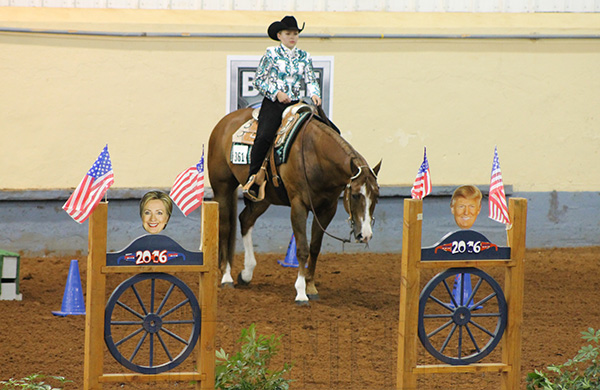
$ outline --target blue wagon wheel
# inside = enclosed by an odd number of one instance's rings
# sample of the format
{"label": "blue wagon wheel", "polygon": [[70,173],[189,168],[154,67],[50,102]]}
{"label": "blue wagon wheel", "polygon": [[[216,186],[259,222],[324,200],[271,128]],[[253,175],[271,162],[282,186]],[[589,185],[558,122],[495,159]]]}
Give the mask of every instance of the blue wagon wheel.
{"label": "blue wagon wheel", "polygon": [[496,347],[502,336],[507,322],[507,304],[500,285],[488,274],[476,268],[452,268],[440,273],[430,280],[421,292],[419,304],[418,332],[421,342],[428,352],[442,362],[453,365],[464,365],[474,363],[484,358]]}
{"label": "blue wagon wheel", "polygon": [[155,374],[171,370],[183,362],[193,350],[200,334],[201,320],[201,312],[196,298],[192,291],[184,282],[172,275],[161,273],[142,273],[127,279],[114,290],[106,305],[104,330],[105,342],[111,354],[119,363],[133,371],[145,374]]}

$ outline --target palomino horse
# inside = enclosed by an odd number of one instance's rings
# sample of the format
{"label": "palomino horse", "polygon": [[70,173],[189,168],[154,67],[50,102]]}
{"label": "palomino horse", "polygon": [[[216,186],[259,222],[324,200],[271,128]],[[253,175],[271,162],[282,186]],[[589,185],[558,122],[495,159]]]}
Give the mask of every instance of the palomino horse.
{"label": "palomino horse", "polygon": [[[244,268],[238,276],[238,283],[247,284],[251,281],[256,263],[251,234],[255,222],[272,204],[290,206],[292,229],[296,240],[298,267],[298,275],[295,285],[297,293],[295,300],[300,305],[308,305],[309,299],[319,299],[314,278],[317,260],[321,247],[324,231],[335,215],[340,194],[344,191],[344,205],[349,215],[353,234],[358,242],[367,243],[372,237],[373,214],[379,195],[377,176],[381,162],[372,170],[364,158],[333,129],[313,117],[297,136],[291,148],[288,160],[278,168],[290,201],[280,197],[270,181],[267,183],[264,200],[255,203],[245,200],[245,207],[239,217],[245,253]],[[247,180],[249,165],[232,164],[230,157],[233,133],[243,124],[251,118],[252,108],[246,108],[230,113],[219,121],[210,136],[207,162],[209,177],[215,200],[219,205],[219,264],[222,274],[222,286],[233,286],[231,267],[235,248],[237,204],[237,188]],[[313,212],[313,218],[310,247],[307,240],[307,220],[309,212]],[[308,267],[304,268],[308,259]]]}

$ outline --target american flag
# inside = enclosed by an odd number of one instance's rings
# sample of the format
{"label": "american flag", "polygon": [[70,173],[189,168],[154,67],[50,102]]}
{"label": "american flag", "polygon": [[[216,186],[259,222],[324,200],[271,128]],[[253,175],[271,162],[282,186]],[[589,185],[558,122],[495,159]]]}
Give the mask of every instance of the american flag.
{"label": "american flag", "polygon": [[430,171],[425,148],[424,151],[424,159],[418,171],[415,181],[411,190],[411,194],[413,199],[422,199],[426,196],[431,193],[431,188],[432,188],[430,175]]}
{"label": "american flag", "polygon": [[114,182],[114,177],[108,149],[108,145],[106,145],[101,153],[68,200],[62,207],[76,222],[81,223],[85,221],[97,206],[108,189]]}
{"label": "american flag", "polygon": [[498,158],[497,147],[495,147],[489,193],[489,218],[498,222],[506,224],[510,224],[510,222],[503,183],[503,181]]}
{"label": "american flag", "polygon": [[204,193],[204,149],[199,163],[185,170],[178,175],[169,194],[171,198],[183,213],[186,217],[187,216],[202,204]]}

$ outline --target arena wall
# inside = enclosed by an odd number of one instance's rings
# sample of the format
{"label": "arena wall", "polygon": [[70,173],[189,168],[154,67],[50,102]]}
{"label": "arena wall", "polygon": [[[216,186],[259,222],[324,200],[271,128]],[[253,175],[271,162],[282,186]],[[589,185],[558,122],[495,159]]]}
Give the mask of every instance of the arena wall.
{"label": "arena wall", "polygon": [[[0,248],[29,255],[42,255],[86,253],[88,238],[88,223],[76,224],[61,208],[65,198],[70,194],[66,191],[50,191],[43,193],[32,193],[20,194],[13,199],[0,201]],[[528,205],[527,248],[536,248],[600,246],[600,223],[597,217],[600,194],[596,192],[512,192],[512,188],[507,186],[508,196],[526,197]],[[400,253],[402,249],[403,199],[410,196],[410,187],[382,187],[382,196],[375,211],[374,237],[368,245],[352,243],[343,244],[328,236],[324,237],[322,252],[359,252]],[[145,192],[138,190],[125,190],[116,192],[108,207],[108,251],[120,250],[145,232],[142,228],[138,212],[139,199]],[[258,220],[253,231],[253,240],[255,252],[278,252],[284,257],[292,234],[288,207],[273,206]],[[439,187],[435,195],[424,198],[423,246],[433,245],[447,233],[458,229],[450,212],[449,204],[452,187]],[[187,217],[175,209],[164,233],[174,238],[187,249],[194,250],[198,248],[200,241],[201,211],[195,211]],[[484,199],[481,212],[473,228],[498,245],[506,245],[506,227],[488,218],[488,202]],[[340,238],[349,238],[350,228],[340,200],[337,213],[327,231]],[[238,225],[236,251],[244,251]],[[238,211],[242,211],[243,203],[241,198],[238,202]],[[209,190],[207,198],[213,197]]]}
{"label": "arena wall", "polygon": [[[398,194],[411,186],[426,146],[435,189],[443,206],[448,196],[435,188],[449,188],[466,182],[483,186],[489,181],[494,146],[498,147],[505,185],[531,199],[530,211],[538,241],[533,246],[578,246],[581,240],[573,236],[586,228],[585,245],[599,245],[600,225],[598,218],[600,176],[593,172],[600,162],[600,137],[597,104],[600,99],[599,53],[600,14],[389,13],[383,12],[296,12],[297,19],[308,24],[299,44],[314,56],[334,56],[332,117],[344,135],[373,165],[383,158],[379,184]],[[214,125],[226,112],[228,55],[260,55],[272,42],[265,36],[266,25],[282,17],[281,12],[87,9],[0,7],[0,122],[3,128],[0,134],[0,237],[7,237],[9,232],[21,231],[23,238],[36,230],[24,221],[35,220],[35,210],[51,209],[67,218],[50,217],[56,232],[87,231],[73,222],[59,209],[104,146],[108,143],[115,173],[115,184],[107,196],[117,204],[128,204],[127,193],[154,188],[169,188],[178,173],[197,161]],[[24,240],[1,239],[0,248],[19,251]],[[554,240],[551,226],[566,228],[570,239]],[[389,195],[380,207],[388,201],[401,211],[401,195]],[[564,225],[557,216],[584,218],[577,223]],[[554,214],[545,208],[554,199],[560,201]],[[66,249],[75,248],[73,238],[61,238]],[[45,243],[47,251],[64,250],[52,243]],[[401,218],[401,213],[385,212],[386,218]],[[583,208],[592,212],[567,212]]]}

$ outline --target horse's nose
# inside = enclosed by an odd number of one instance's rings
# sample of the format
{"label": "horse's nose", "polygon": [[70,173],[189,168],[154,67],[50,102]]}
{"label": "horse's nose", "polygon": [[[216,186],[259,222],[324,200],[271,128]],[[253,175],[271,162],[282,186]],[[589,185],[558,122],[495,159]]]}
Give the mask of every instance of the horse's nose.
{"label": "horse's nose", "polygon": [[357,241],[361,243],[368,243],[372,237],[372,233],[368,233],[364,234],[361,231],[356,237]]}

